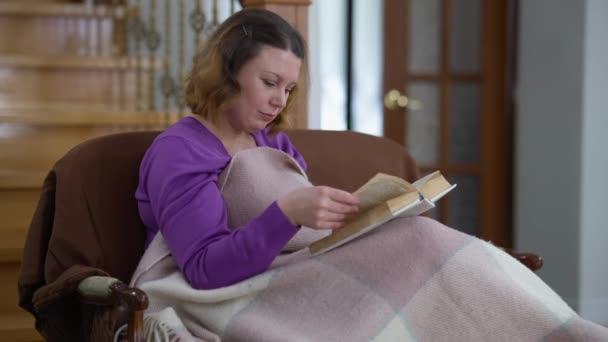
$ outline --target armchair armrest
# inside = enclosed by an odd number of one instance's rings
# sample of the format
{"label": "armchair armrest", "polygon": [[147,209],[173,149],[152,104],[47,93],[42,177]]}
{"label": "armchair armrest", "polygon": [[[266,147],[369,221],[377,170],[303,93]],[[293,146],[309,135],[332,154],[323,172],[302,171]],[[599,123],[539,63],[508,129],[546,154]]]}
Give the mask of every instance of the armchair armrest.
{"label": "armchair armrest", "polygon": [[500,248],[504,251],[519,261],[531,270],[536,271],[543,267],[543,261],[542,257],[536,254],[530,253],[519,253],[507,248]]}
{"label": "armchair armrest", "polygon": [[81,281],[78,286],[78,294],[82,303],[107,306],[123,306],[128,312],[128,328],[127,337],[129,342],[143,342],[144,338],[144,327],[143,314],[148,305],[148,298],[144,291],[137,288],[129,287],[118,279],[110,277],[96,276],[91,276]]}

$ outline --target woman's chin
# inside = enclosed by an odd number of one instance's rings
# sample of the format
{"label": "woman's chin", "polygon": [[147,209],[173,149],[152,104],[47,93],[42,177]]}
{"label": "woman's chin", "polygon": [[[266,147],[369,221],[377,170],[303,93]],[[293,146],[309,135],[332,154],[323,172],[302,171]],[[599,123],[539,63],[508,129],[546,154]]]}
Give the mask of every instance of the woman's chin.
{"label": "woman's chin", "polygon": [[272,123],[272,121],[268,121],[264,120],[265,121],[256,122],[255,129],[256,127],[256,131],[259,131],[265,129],[268,125]]}
{"label": "woman's chin", "polygon": [[246,131],[251,134],[258,132],[264,129],[265,129],[268,124],[269,123],[259,123],[261,124],[251,125]]}

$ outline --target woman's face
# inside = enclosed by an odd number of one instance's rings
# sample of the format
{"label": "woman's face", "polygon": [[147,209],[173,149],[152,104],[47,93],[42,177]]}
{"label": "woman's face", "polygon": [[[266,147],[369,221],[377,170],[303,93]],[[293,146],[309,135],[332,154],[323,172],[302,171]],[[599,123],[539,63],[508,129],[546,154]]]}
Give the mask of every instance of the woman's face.
{"label": "woman's face", "polygon": [[244,65],[238,73],[237,78],[241,91],[234,103],[228,108],[225,114],[228,121],[233,129],[250,133],[261,130],[267,126],[285,108],[290,91],[294,88],[298,79],[301,64],[301,60],[290,51],[263,45],[258,55]]}

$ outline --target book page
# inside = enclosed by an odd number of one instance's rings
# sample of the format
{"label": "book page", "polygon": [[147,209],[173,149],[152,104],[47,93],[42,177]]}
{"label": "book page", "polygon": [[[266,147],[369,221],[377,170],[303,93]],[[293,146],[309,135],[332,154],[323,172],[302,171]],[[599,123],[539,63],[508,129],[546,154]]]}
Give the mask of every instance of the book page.
{"label": "book page", "polygon": [[346,243],[364,234],[392,218],[393,216],[388,210],[387,206],[382,205],[374,208],[358,216],[358,219],[352,221],[343,227],[334,231],[328,236],[312,243],[309,247],[310,252],[314,255],[323,253]]}
{"label": "book page", "polygon": [[367,211],[380,204],[409,192],[413,192],[417,193],[418,191],[413,185],[398,177],[393,176],[381,173],[378,173],[355,192],[355,194],[359,197],[360,203],[359,207],[361,212]]}
{"label": "book page", "polygon": [[397,215],[397,213],[403,211],[404,209],[412,206],[424,199],[417,190],[416,192],[409,192],[389,200],[385,202],[388,205],[389,209],[393,215]]}
{"label": "book page", "polygon": [[354,217],[342,228],[334,231],[328,236],[313,243],[309,246],[311,253],[316,254],[322,253],[346,243],[359,236],[371,230],[394,217],[395,212],[399,211],[411,206],[420,201],[420,193],[414,186],[401,178],[381,173],[379,173],[354,192],[359,196],[360,202],[359,213]]}

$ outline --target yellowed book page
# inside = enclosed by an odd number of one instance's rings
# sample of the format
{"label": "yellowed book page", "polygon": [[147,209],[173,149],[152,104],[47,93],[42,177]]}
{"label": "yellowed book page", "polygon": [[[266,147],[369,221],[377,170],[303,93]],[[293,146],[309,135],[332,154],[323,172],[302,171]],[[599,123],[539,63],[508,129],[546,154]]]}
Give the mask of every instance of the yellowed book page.
{"label": "yellowed book page", "polygon": [[369,231],[392,217],[394,213],[405,207],[419,200],[419,193],[417,187],[398,177],[380,173],[378,173],[355,192],[358,196],[360,201],[359,213],[354,217],[342,228],[334,231],[328,236],[311,244],[310,249],[311,253],[314,254],[333,248],[349,241],[356,237]]}
{"label": "yellowed book page", "polygon": [[332,234],[313,243],[309,246],[311,254],[315,254],[343,244],[363,234],[389,219],[392,215],[387,205],[380,205],[359,215],[352,221],[341,228],[333,231]]}
{"label": "yellowed book page", "polygon": [[439,171],[436,171],[426,177],[426,181],[421,184],[418,189],[425,197],[432,201],[439,195],[443,193],[447,190],[452,186],[444,177]]}
{"label": "yellowed book page", "polygon": [[374,207],[391,199],[402,195],[408,192],[418,192],[415,186],[398,177],[393,176],[381,173],[378,173],[355,192],[355,194],[359,197],[360,203],[359,207],[361,212],[364,212]]}
{"label": "yellowed book page", "polygon": [[387,203],[389,209],[393,214],[401,210],[406,207],[411,205],[419,201],[420,197],[418,191],[414,192],[409,192],[389,200],[385,202]]}

